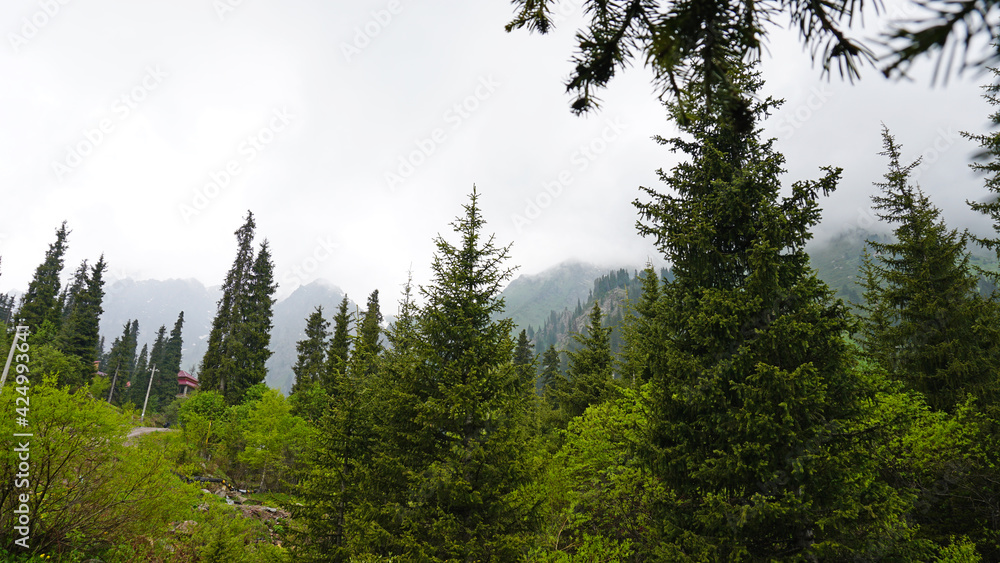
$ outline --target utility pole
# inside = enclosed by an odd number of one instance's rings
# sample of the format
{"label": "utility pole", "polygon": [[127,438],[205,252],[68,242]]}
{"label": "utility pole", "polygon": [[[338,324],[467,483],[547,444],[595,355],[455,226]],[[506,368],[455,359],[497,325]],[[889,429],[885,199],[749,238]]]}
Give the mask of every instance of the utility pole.
{"label": "utility pole", "polygon": [[116,365],[116,369],[114,374],[112,383],[111,387],[107,401],[110,405],[111,402],[119,369],[120,362]]}
{"label": "utility pole", "polygon": [[148,402],[151,386],[157,370],[156,365],[154,364],[150,373],[150,378],[145,397],[143,409],[140,421],[144,420],[144,416]]}
{"label": "utility pole", "polygon": [[[19,338],[26,340],[28,335],[27,334],[28,327],[24,326],[17,326],[15,331],[7,360],[2,373],[2,377],[0,377],[0,390],[1,392],[8,375],[9,369],[17,349],[17,343]],[[26,332],[22,333],[22,328]]]}

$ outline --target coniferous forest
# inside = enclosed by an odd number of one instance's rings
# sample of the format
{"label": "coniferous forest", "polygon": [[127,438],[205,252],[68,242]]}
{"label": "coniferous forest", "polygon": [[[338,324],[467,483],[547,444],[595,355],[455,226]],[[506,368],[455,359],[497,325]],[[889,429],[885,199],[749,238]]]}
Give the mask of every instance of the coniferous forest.
{"label": "coniferous forest", "polygon": [[[1000,132],[964,135],[981,149],[969,165],[982,182],[982,197],[967,204],[994,224],[994,233],[976,234],[947,225],[932,196],[914,177],[920,161],[906,159],[906,142],[883,124],[870,209],[891,235],[866,240],[852,287],[833,287],[819,275],[806,248],[822,218],[824,200],[838,189],[845,171],[832,161],[808,179],[785,183],[786,160],[763,129],[783,102],[766,95],[757,57],[776,18],[789,19],[820,68],[849,78],[870,63],[897,77],[926,56],[958,56],[957,65],[988,70],[1000,52],[992,45],[981,58],[965,47],[993,36],[996,4],[958,0],[885,32],[894,54],[877,62],[868,47],[846,32],[863,7],[855,1],[755,3],[679,0],[587,3],[568,88],[574,113],[600,112],[598,95],[617,74],[639,61],[651,68],[676,136],[653,139],[680,163],[658,170],[660,185],[636,186],[635,223],[619,226],[654,244],[668,268],[619,269],[597,279],[588,299],[529,327],[514,324],[501,294],[515,276],[516,248],[495,236],[483,214],[502,192],[473,185],[434,241],[429,280],[390,295],[375,288],[353,312],[346,296],[333,311],[316,304],[295,347],[294,383],[288,396],[266,385],[277,283],[271,245],[251,210],[243,217],[194,387],[179,393],[185,312],[155,330],[130,319],[110,344],[99,333],[109,265],[100,254],[66,270],[72,225],[61,223],[24,293],[0,298],[0,351],[10,364],[0,396],[2,434],[11,442],[0,461],[0,560],[22,562],[536,561],[540,562],[1000,561],[1000,273],[991,265],[1000,260]],[[549,32],[553,25],[551,0],[516,0],[508,31]],[[1000,71],[984,72],[983,105],[1000,124]],[[973,253],[996,254],[997,261],[974,260]]]}

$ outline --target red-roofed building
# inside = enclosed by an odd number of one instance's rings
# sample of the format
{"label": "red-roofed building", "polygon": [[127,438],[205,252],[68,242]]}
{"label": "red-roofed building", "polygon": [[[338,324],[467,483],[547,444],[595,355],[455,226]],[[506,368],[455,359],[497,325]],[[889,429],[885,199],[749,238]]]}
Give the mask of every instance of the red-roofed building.
{"label": "red-roofed building", "polygon": [[186,397],[188,389],[196,390],[199,386],[198,380],[194,376],[182,370],[178,372],[178,384],[180,389],[178,395]]}

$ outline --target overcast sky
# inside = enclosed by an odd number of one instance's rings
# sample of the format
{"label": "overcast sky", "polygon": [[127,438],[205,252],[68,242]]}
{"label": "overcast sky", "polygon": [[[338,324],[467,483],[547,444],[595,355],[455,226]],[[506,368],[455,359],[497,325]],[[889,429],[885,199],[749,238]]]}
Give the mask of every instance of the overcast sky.
{"label": "overcast sky", "polygon": [[[649,138],[674,133],[644,68],[631,68],[612,82],[599,113],[573,117],[564,88],[581,13],[579,0],[564,0],[556,33],[544,36],[502,30],[514,8],[505,0],[465,2],[270,0],[5,0],[0,6],[4,44],[0,49],[0,178],[3,218],[0,228],[0,291],[24,290],[63,219],[71,230],[65,276],[83,260],[106,255],[109,279],[195,278],[208,285],[220,284],[235,255],[235,232],[249,208],[257,219],[257,240],[270,239],[281,297],[316,278],[328,279],[359,301],[374,288],[395,297],[412,266],[417,283],[427,283],[435,235],[451,236],[450,223],[476,183],[488,228],[501,243],[513,242],[513,264],[530,274],[572,258],[607,264],[641,264],[657,255],[650,242],[636,235],[634,201],[640,185],[657,186],[656,168],[669,168],[679,158]],[[963,199],[983,197],[982,181],[966,168],[974,148],[958,131],[986,132],[990,108],[981,98],[982,75],[952,79],[946,87],[931,87],[925,71],[913,83],[886,81],[872,68],[858,85],[823,79],[793,35],[776,33],[763,66],[767,93],[787,101],[766,127],[788,159],[787,182],[817,176],[819,165],[844,167],[842,188],[826,202],[822,234],[871,224],[868,196],[885,169],[879,133],[882,121],[894,132],[907,160],[924,155],[918,181],[953,222],[971,220]]]}

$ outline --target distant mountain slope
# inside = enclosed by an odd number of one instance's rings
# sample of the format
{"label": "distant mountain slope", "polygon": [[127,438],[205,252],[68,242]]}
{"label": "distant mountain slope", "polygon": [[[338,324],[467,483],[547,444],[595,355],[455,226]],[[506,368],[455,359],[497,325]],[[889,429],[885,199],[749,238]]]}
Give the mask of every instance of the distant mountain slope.
{"label": "distant mountain slope", "polygon": [[542,325],[549,316],[550,311],[562,311],[567,308],[575,307],[578,301],[586,301],[593,286],[594,279],[607,272],[608,268],[576,261],[565,262],[536,274],[519,276],[506,287],[501,294],[505,301],[505,312],[519,327],[526,328],[530,325],[537,327]]}
{"label": "distant mountain slope", "polygon": [[[621,268],[617,270],[611,270],[592,280],[587,299],[580,301],[571,308],[567,306],[560,311],[550,310],[544,322],[536,327],[530,326],[527,334],[534,344],[536,353],[543,353],[550,345],[561,351],[576,350],[579,346],[572,336],[575,333],[583,333],[589,323],[589,316],[595,301],[599,303],[602,314],[602,326],[613,328],[610,338],[611,352],[616,355],[623,345],[621,327],[629,308],[629,303],[634,305],[640,298],[642,291],[642,283],[638,276],[641,271],[637,268]],[[658,274],[660,280],[669,279],[670,273],[665,269],[661,269]]]}
{"label": "distant mountain slope", "polygon": [[853,229],[841,233],[821,244],[812,243],[807,246],[811,267],[815,269],[819,278],[836,291],[839,297],[851,303],[859,303],[863,291],[858,284],[865,241],[869,239],[879,242],[889,242],[888,236],[859,229]]}
{"label": "distant mountain slope", "polygon": [[[273,325],[270,348],[273,353],[266,365],[268,373],[266,382],[269,386],[280,390],[287,395],[290,391],[294,381],[294,374],[292,368],[297,358],[296,343],[305,337],[306,318],[315,310],[316,306],[322,306],[325,319],[332,322],[345,293],[337,286],[321,281],[316,281],[298,288],[286,298],[276,303],[273,310]],[[349,313],[353,315],[358,307],[354,302],[349,300]],[[380,304],[380,308],[385,309],[385,306]]]}
{"label": "distant mountain slope", "polygon": [[[845,230],[824,243],[810,244],[807,248],[810,258],[810,264],[817,272],[818,277],[838,293],[839,297],[851,303],[859,303],[862,297],[863,290],[858,284],[866,239],[884,243],[892,241],[890,236],[860,229]],[[997,260],[995,254],[982,248],[971,241],[967,249],[970,253],[970,264],[991,271],[997,271]]]}
{"label": "distant mountain slope", "polygon": [[[538,355],[551,344],[561,351],[576,348],[571,333],[583,331],[594,299],[600,302],[606,326],[615,326],[611,343],[616,352],[621,342],[618,328],[625,313],[625,299],[635,302],[639,298],[641,285],[635,278],[636,268],[614,269],[572,260],[533,275],[522,275],[512,281],[502,293],[506,306],[505,314],[513,319],[519,329],[528,329]],[[140,328],[139,346],[152,343],[161,324],[171,329],[180,310],[185,312],[183,369],[196,373],[204,352],[220,294],[219,287],[207,288],[195,280],[125,280],[114,281],[106,290],[101,326],[106,350],[121,333],[123,325],[130,319],[138,319]],[[296,359],[296,343],[304,337],[305,321],[317,305],[322,305],[327,319],[331,320],[344,294],[338,286],[318,281],[297,289],[289,296],[275,304],[267,383],[287,394],[295,380],[291,368]],[[860,230],[844,232],[825,243],[809,245],[810,262],[821,278],[844,298],[856,302],[862,291],[856,286],[864,241],[872,236],[886,242],[886,236]],[[972,244],[972,263],[988,269],[997,270],[996,257]],[[393,319],[387,312],[396,310],[396,297],[382,296],[381,308],[387,324]],[[349,311],[353,314],[360,309],[352,300]]]}
{"label": "distant mountain slope", "polygon": [[105,339],[105,351],[109,351],[113,341],[122,334],[124,323],[136,318],[139,323],[138,349],[145,343],[151,347],[159,327],[165,326],[168,333],[173,327],[179,313],[184,311],[185,319],[182,335],[184,345],[181,366],[185,370],[197,364],[204,353],[211,324],[216,312],[216,304],[221,295],[218,287],[207,288],[198,281],[193,279],[143,280],[121,279],[106,287],[103,305],[104,312],[100,320],[100,333]]}
{"label": "distant mountain slope", "polygon": [[[160,324],[171,330],[179,313],[184,310],[185,322],[182,334],[184,345],[181,367],[195,375],[207,346],[208,338],[221,294],[219,287],[207,288],[196,280],[141,280],[124,279],[116,281],[107,288],[103,306],[105,312],[101,318],[101,334],[105,339],[105,351],[109,350],[114,339],[121,335],[125,323],[133,319],[138,319],[140,333],[137,347],[147,344],[151,347]],[[343,291],[335,286],[319,281],[297,288],[290,296],[274,304],[270,348],[273,353],[267,364],[267,384],[287,394],[295,380],[291,369],[296,359],[296,342],[304,337],[305,320],[318,305],[322,305],[326,316],[331,320],[344,295]],[[358,307],[351,301],[349,311],[353,314]]]}
{"label": "distant mountain slope", "polygon": [[[634,303],[641,295],[641,285],[635,278],[635,269],[610,270],[589,265],[564,264],[535,276],[519,278],[504,293],[508,303],[508,312],[520,328],[533,327],[529,334],[535,346],[535,353],[541,353],[551,344],[561,351],[576,349],[571,334],[584,330],[594,300],[599,301],[604,317],[604,324],[615,328],[611,337],[613,350],[617,352],[621,343],[619,329],[625,310],[626,299]],[[847,301],[856,303],[861,299],[862,289],[857,285],[864,246],[867,239],[885,242],[891,240],[887,235],[856,229],[843,232],[822,244],[809,244],[810,265],[816,269],[818,276]],[[973,244],[969,246],[972,256],[970,262],[986,269],[997,269],[996,257]]]}

